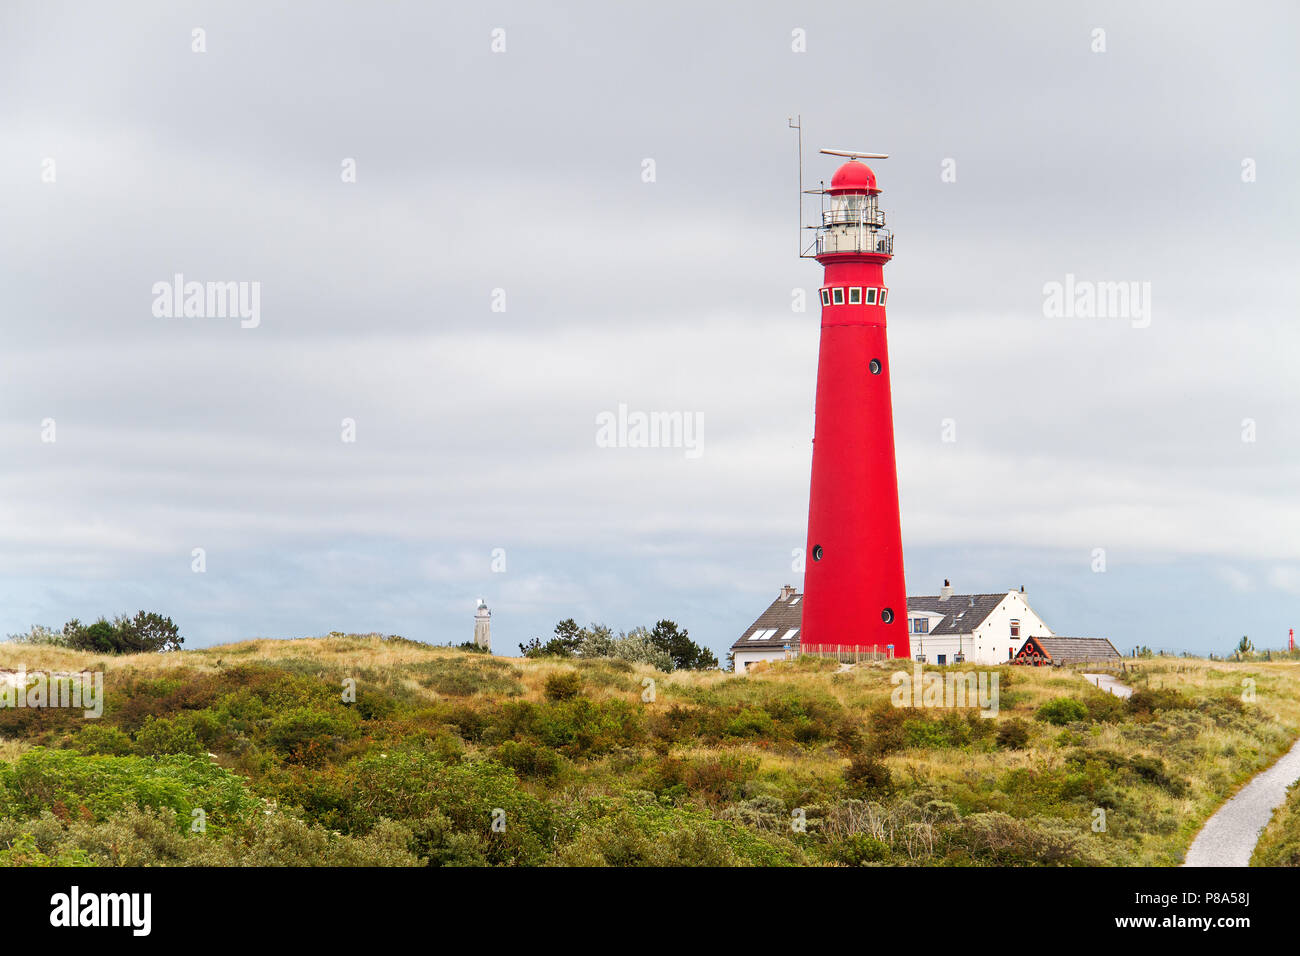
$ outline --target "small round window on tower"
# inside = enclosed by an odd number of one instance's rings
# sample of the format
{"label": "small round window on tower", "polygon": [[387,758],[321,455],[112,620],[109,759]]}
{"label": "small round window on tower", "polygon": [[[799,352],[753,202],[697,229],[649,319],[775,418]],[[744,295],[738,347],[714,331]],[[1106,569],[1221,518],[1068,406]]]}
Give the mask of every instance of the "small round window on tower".
{"label": "small round window on tower", "polygon": [[815,545],[812,550],[812,557],[815,562],[819,562],[823,556],[823,550],[821,545]]}
{"label": "small round window on tower", "polygon": [[882,370],[882,365],[879,359],[874,358],[869,361],[869,369],[872,375],[879,375]]}
{"label": "small round window on tower", "polygon": [[890,608],[886,608],[881,611],[881,616],[883,623],[888,624],[892,623],[894,619],[894,611]]}

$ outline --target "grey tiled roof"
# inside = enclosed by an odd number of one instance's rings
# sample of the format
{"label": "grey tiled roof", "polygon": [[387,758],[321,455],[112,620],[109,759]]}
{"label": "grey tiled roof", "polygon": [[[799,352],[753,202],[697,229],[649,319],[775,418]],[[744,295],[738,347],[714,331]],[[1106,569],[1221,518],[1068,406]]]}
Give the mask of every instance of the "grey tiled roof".
{"label": "grey tiled roof", "polygon": [[1061,663],[1119,660],[1121,656],[1108,639],[1104,638],[1055,637],[1035,637],[1030,639],[1037,641],[1054,663]]}
{"label": "grey tiled roof", "polygon": [[[907,609],[911,611],[922,610],[945,614],[944,618],[931,628],[927,636],[953,635],[970,633],[986,619],[1006,596],[1008,591],[994,594],[953,595],[944,600],[939,595],[907,597]],[[790,597],[777,599],[757,620],[746,629],[742,637],[730,649],[780,649],[784,647],[782,639],[789,629],[801,627],[802,593],[796,592],[791,596],[800,600],[790,605]],[[751,635],[776,627],[777,633],[767,640],[753,641]],[[798,646],[800,635],[796,634],[791,645]]]}
{"label": "grey tiled roof", "polygon": [[[746,629],[742,638],[732,645],[731,650],[744,649],[782,650],[785,646],[784,637],[789,630],[801,628],[802,593],[795,592],[785,598],[779,597],[763,612],[755,622]],[[776,633],[766,640],[751,641],[752,635],[769,629],[776,629]],[[791,648],[798,647],[799,639],[797,633],[791,642]],[[790,603],[792,599],[798,599],[794,604]]]}
{"label": "grey tiled roof", "polygon": [[946,614],[944,618],[929,630],[929,635],[941,636],[970,633],[984,621],[1007,596],[1008,591],[994,594],[952,595],[946,599],[937,596],[908,596],[907,607],[909,611],[920,610]]}

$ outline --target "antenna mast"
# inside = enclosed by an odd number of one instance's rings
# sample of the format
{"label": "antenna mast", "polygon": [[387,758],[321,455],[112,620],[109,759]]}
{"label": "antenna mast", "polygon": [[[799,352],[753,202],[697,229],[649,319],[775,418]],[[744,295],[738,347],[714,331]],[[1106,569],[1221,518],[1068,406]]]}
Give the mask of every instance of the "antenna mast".
{"label": "antenna mast", "polygon": [[803,225],[802,220],[803,192],[802,169],[802,136],[801,113],[793,118],[788,117],[788,127],[797,130],[798,145],[798,218],[796,235],[797,243],[797,252],[802,256],[803,250],[802,239]]}

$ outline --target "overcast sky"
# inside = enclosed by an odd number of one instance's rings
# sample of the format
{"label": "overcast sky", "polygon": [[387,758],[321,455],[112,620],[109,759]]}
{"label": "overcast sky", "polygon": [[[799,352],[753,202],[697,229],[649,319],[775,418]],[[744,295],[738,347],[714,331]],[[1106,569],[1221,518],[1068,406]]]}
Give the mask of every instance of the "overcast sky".
{"label": "overcast sky", "polygon": [[[0,634],[143,608],[171,614],[191,645],[342,630],[391,632],[438,643],[470,639],[476,597],[492,606],[494,649],[504,654],[568,616],[623,628],[671,617],[721,655],[786,583],[801,584],[791,553],[805,544],[818,311],[794,312],[792,290],[818,288],[821,268],[797,257],[795,114],[803,114],[806,180],[830,178],[823,145],[891,153],[875,166],[896,245],[886,281],[908,593],[1019,588],[1056,633],[1222,653],[1242,635],[1275,647],[1300,620],[1300,327],[1298,12],[1292,3],[867,4],[220,3],[5,3],[0,9],[0,450]],[[155,316],[153,285],[185,280],[260,283],[260,322]],[[596,417],[619,407],[702,416],[702,451],[598,447]],[[1150,320],[1045,316],[1045,283],[1078,281],[1150,283]]]}

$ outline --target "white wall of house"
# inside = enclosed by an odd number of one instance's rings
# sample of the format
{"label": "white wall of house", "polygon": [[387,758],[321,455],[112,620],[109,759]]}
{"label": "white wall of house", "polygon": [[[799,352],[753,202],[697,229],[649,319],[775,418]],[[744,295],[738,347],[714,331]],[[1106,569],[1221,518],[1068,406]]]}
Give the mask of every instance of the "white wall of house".
{"label": "white wall of house", "polygon": [[748,668],[750,664],[760,661],[782,661],[794,656],[792,652],[788,652],[780,646],[769,649],[739,649],[732,652],[735,664],[735,673],[744,673]]}
{"label": "white wall of house", "polygon": [[[1019,650],[1029,636],[1045,637],[1052,636],[1052,631],[1028,604],[1026,598],[1018,591],[1010,591],[998,606],[974,632],[973,636],[975,647],[973,654],[968,652],[969,659],[986,664],[1004,663]],[[1018,637],[1012,635],[1012,621],[1019,621]]]}
{"label": "white wall of house", "polygon": [[[1029,636],[1047,637],[1053,633],[1028,604],[1026,598],[1018,591],[1009,591],[999,604],[977,628],[965,634],[937,636],[925,634],[911,634],[913,654],[924,653],[928,664],[953,664],[958,653],[964,654],[967,663],[993,665],[1004,663],[1018,651]],[[909,629],[911,618],[925,615],[920,611],[909,611]],[[1018,622],[1018,635],[1012,635],[1012,622]]]}
{"label": "white wall of house", "polygon": [[973,661],[971,634],[934,636],[922,634],[911,635],[911,648],[914,657],[924,653],[926,664],[943,664],[947,665],[955,663],[958,653],[965,653],[967,662]]}

